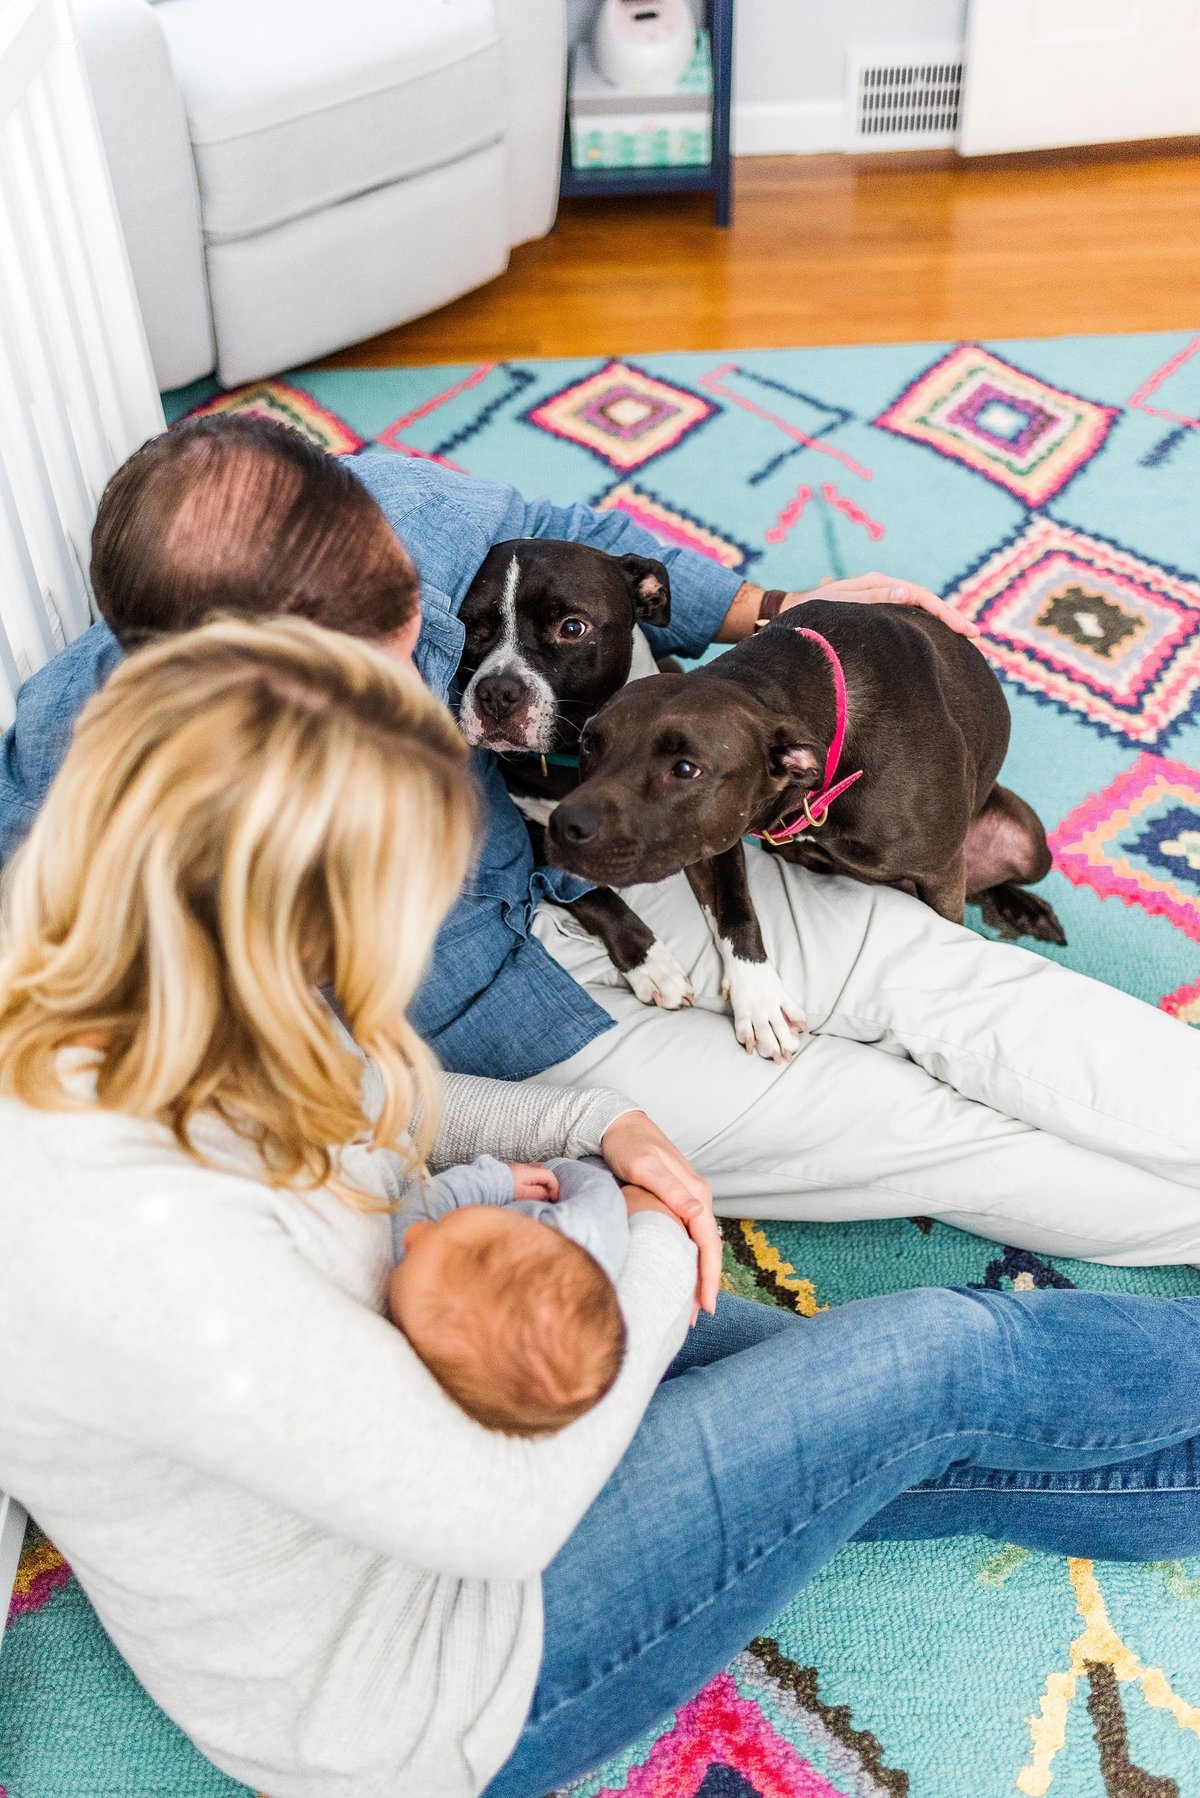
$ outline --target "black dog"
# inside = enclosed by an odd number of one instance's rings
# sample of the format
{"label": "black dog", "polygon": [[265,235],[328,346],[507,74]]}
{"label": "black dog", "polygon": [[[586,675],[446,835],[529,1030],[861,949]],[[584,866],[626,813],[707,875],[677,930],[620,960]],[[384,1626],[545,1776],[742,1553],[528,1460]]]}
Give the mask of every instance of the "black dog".
{"label": "black dog", "polygon": [[[498,752],[507,784],[529,827],[536,860],[544,862],[544,823],[555,805],[578,784],[578,738],[588,718],[632,678],[657,672],[654,659],[639,624],[666,625],[670,615],[669,578],[662,562],[633,555],[616,558],[582,544],[523,538],[495,545],[478,571],[459,611],[467,635],[458,673],[460,725],[469,742]],[[690,1002],[693,991],[685,971],[628,905],[613,892],[598,888],[567,908],[601,941],[639,999],[671,1009]]]}
{"label": "black dog", "polygon": [[[548,819],[548,858],[586,877],[619,885],[658,880],[685,868],[720,945],[739,1041],[773,1058],[794,1052],[804,1015],[768,963],[748,890],[741,838],[760,834],[775,851],[817,869],[908,887],[943,916],[960,922],[968,895],[1004,935],[1066,941],[1050,905],[1023,888],[1046,875],[1052,862],[1042,825],[1028,804],[996,782],[1009,739],[1009,712],[998,680],[976,646],[930,616],[913,608],[812,601],[698,670],[626,687],[589,723],[581,745],[582,784]],[[839,714],[846,729],[835,771],[829,752],[837,746]],[[838,683],[844,670],[845,704],[839,704]]]}

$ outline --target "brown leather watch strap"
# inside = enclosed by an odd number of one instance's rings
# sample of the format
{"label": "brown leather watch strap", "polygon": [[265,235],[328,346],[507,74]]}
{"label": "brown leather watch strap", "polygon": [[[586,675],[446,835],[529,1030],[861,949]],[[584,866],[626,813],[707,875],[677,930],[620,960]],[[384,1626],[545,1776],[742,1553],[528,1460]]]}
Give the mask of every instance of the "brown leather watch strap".
{"label": "brown leather watch strap", "polygon": [[764,628],[777,617],[782,606],[788,595],[785,589],[769,589],[764,591],[755,624],[755,629],[759,630]]}

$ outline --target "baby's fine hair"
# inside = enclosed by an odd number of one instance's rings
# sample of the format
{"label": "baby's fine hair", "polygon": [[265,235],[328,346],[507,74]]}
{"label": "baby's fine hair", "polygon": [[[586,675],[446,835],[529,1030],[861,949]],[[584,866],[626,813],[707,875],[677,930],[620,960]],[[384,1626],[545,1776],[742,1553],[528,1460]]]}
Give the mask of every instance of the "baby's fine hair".
{"label": "baby's fine hair", "polygon": [[582,1246],[547,1226],[541,1226],[536,1243],[515,1250],[507,1235],[488,1237],[464,1250],[454,1261],[455,1287],[439,1304],[436,1325],[419,1347],[423,1360],[457,1405],[485,1426],[513,1435],[532,1437],[553,1433],[591,1409],[610,1389],[620,1372],[626,1345],[625,1324],[614,1287],[602,1268]]}

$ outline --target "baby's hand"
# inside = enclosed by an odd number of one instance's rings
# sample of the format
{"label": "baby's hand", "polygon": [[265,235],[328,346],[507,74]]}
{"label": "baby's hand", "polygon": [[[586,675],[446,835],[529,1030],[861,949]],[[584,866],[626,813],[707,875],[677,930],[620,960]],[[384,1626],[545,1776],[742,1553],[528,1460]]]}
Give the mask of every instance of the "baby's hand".
{"label": "baby's hand", "polygon": [[556,1175],[547,1167],[537,1164],[507,1163],[514,1179],[514,1200],[556,1200],[559,1195],[559,1185]]}

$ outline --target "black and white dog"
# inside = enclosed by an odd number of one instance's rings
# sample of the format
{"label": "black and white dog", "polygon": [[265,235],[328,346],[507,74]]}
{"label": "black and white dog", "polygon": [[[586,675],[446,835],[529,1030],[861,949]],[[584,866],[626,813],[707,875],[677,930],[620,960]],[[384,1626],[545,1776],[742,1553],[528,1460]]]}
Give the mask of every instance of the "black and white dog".
{"label": "black and white dog", "polygon": [[[529,827],[537,862],[544,863],[544,825],[553,808],[579,783],[578,742],[586,721],[628,682],[658,671],[640,624],[665,625],[670,617],[669,578],[662,562],[633,555],[617,557],[575,542],[521,538],[494,546],[477,573],[459,611],[467,635],[458,671],[460,725],[469,743],[496,751],[510,790]],[[640,1001],[674,1010],[692,1001],[691,980],[672,954],[616,892],[597,887],[567,908],[603,945]]]}

